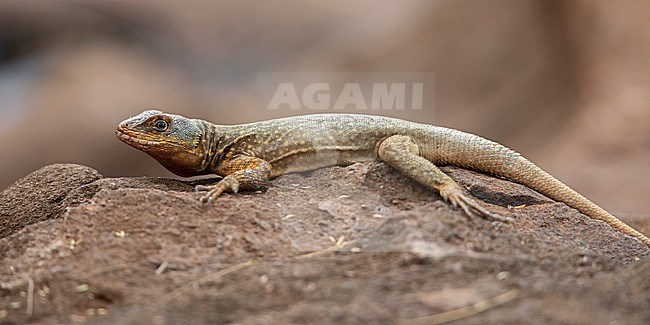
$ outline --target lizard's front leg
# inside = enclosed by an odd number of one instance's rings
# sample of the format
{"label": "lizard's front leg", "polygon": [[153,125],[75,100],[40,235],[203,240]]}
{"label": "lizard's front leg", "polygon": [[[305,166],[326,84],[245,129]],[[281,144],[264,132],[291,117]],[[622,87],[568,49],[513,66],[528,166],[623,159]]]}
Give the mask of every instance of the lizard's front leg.
{"label": "lizard's front leg", "polygon": [[195,191],[208,191],[205,195],[201,197],[200,202],[209,203],[213,201],[224,192],[237,192],[241,189],[254,190],[262,188],[267,182],[271,174],[271,165],[265,160],[255,157],[239,155],[227,161],[222,162],[219,166],[218,174],[227,175],[216,184],[207,186],[199,185],[195,187]]}
{"label": "lizard's front leg", "polygon": [[465,195],[461,187],[452,179],[431,162],[420,155],[418,146],[414,140],[409,136],[395,135],[384,140],[379,144],[378,151],[378,156],[384,161],[393,167],[399,170],[421,184],[439,191],[443,199],[451,203],[456,207],[460,206],[466,214],[471,215],[477,214],[486,218],[501,221],[509,221],[512,219],[489,212],[473,199]]}

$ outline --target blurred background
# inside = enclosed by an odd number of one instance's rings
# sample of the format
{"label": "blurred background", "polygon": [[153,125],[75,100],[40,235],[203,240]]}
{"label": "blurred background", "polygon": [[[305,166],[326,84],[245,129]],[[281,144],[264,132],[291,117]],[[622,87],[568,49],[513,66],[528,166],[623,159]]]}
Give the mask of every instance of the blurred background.
{"label": "blurred background", "polygon": [[[268,110],[257,99],[259,74],[270,72],[432,72],[435,76],[435,89],[427,91],[429,107],[418,110],[388,110],[380,113],[460,129],[495,140],[519,151],[546,170],[612,212],[645,215],[650,213],[650,2],[594,0],[570,1],[499,0],[489,1],[442,0],[374,1],[264,1],[4,1],[0,3],[0,190],[43,165],[62,162],[90,165],[105,176],[173,176],[154,160],[118,141],[113,133],[118,122],[145,109],[154,108],[224,124],[247,122],[313,111]],[[349,107],[345,112],[360,113]]]}

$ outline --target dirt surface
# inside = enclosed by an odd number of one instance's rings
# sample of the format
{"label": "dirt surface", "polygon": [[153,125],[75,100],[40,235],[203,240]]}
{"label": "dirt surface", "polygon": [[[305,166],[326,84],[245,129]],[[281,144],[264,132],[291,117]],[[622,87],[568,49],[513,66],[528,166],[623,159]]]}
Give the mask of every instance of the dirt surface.
{"label": "dirt surface", "polygon": [[[181,181],[159,178],[103,178],[96,171],[81,165],[52,165],[32,173],[1,193],[0,207],[0,324],[96,323],[100,324],[253,323],[439,323],[459,318],[455,323],[547,324],[646,324],[650,322],[650,250],[638,242],[518,184],[449,166],[443,169],[494,212],[515,218],[509,225],[468,217],[441,201],[440,197],[379,162],[284,176],[271,181],[267,191],[224,195],[212,206],[202,206],[192,188],[198,181]],[[650,233],[650,218],[621,218],[643,232]]]}

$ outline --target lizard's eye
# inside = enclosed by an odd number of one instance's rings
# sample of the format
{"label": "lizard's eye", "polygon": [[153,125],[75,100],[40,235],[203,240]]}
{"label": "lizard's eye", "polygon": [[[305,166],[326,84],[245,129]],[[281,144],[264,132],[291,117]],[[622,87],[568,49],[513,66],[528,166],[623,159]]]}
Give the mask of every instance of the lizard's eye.
{"label": "lizard's eye", "polygon": [[167,130],[168,126],[168,122],[162,119],[159,119],[154,122],[154,129],[155,127],[156,131],[163,132]]}

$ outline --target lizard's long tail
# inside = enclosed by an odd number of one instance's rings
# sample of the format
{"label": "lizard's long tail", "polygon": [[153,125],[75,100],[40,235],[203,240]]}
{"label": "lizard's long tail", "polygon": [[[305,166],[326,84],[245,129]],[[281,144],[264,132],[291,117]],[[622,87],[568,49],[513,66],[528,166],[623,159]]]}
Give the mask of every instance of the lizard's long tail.
{"label": "lizard's long tail", "polygon": [[450,129],[441,128],[440,134],[447,133],[438,138],[433,139],[433,147],[429,148],[431,152],[421,152],[425,157],[436,163],[450,164],[496,175],[524,185],[552,199],[562,202],[584,214],[592,218],[601,220],[620,231],[639,240],[650,247],[650,238],[631,227],[588,199],[569,187],[528,160],[515,151],[497,143],[478,136]]}

